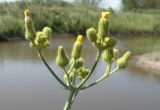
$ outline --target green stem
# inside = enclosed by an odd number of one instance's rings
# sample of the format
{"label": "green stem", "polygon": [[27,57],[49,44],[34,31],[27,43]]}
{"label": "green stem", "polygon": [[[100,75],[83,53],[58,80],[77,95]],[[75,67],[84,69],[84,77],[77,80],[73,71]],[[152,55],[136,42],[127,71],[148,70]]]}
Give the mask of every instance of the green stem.
{"label": "green stem", "polygon": [[79,90],[76,90],[72,100],[72,104],[73,104],[75,99],[78,94]]}
{"label": "green stem", "polygon": [[67,82],[72,89],[73,87],[71,84],[70,78],[68,73],[67,72],[65,68],[63,68],[65,75],[66,73],[67,78]]}
{"label": "green stem", "polygon": [[81,88],[81,90],[83,90],[91,87],[98,84],[111,75],[116,72],[119,68],[118,67],[116,68],[107,75],[108,74],[105,74],[97,80],[89,85]]}
{"label": "green stem", "polygon": [[72,100],[74,96],[75,92],[75,90],[73,89],[69,91],[71,92],[70,93],[67,101],[65,105],[63,110],[71,110]]}
{"label": "green stem", "polygon": [[86,78],[79,84],[77,88],[80,89],[84,84],[90,77],[95,69],[98,63],[101,53],[100,49],[97,54],[95,62],[90,72]]}
{"label": "green stem", "polygon": [[73,63],[68,71],[68,73],[69,75],[72,71],[74,67],[75,61],[75,59],[73,59]]}
{"label": "green stem", "polygon": [[56,74],[51,68],[46,61],[40,50],[38,48],[34,41],[32,41],[32,42],[36,48],[40,57],[44,64],[50,72],[55,78],[63,87],[67,89],[68,87]]}
{"label": "green stem", "polygon": [[[73,70],[74,71],[74,67],[76,60],[74,58],[73,61],[72,65],[71,65],[69,70],[68,71],[69,76]],[[71,78],[72,82],[72,85],[75,86],[75,73],[74,73],[72,79]]]}
{"label": "green stem", "polygon": [[72,83],[75,87],[76,83],[76,75],[77,77],[76,73],[77,74],[76,72],[78,71],[74,70],[73,69],[74,74],[73,75],[73,79]]}

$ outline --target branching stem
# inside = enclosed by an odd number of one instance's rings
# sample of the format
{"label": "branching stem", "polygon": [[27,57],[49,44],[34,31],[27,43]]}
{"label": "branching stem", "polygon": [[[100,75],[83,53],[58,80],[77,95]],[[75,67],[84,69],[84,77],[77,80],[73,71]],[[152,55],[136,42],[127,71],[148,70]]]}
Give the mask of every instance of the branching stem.
{"label": "branching stem", "polygon": [[38,48],[34,41],[31,42],[34,44],[34,45],[41,59],[46,67],[55,78],[63,87],[67,89],[68,87],[56,74],[51,68],[48,64],[43,55],[42,54],[42,53]]}

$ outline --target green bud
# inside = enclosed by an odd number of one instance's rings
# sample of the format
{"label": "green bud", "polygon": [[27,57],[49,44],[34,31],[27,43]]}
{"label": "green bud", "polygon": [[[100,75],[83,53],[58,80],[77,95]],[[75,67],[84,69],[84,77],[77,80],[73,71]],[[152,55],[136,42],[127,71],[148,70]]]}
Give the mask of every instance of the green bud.
{"label": "green bud", "polygon": [[59,46],[58,49],[58,54],[56,60],[56,62],[59,66],[64,67],[69,63],[69,59],[64,48],[62,47],[64,46]]}
{"label": "green bud", "polygon": [[97,37],[97,39],[95,43],[92,44],[99,49],[102,49],[102,41],[100,37]]}
{"label": "green bud", "polygon": [[36,41],[39,43],[44,43],[47,39],[43,32],[37,32],[36,35]]}
{"label": "green bud", "polygon": [[87,29],[87,32],[86,32],[88,40],[91,42],[96,42],[97,38],[97,34],[95,29],[93,28]]}
{"label": "green bud", "polygon": [[82,68],[78,69],[77,74],[78,72],[78,79],[81,80],[85,79],[89,73],[90,71],[90,70],[84,67],[80,67]]}
{"label": "green bud", "polygon": [[77,69],[83,66],[84,62],[83,58],[78,58],[80,59],[77,59],[74,65],[74,68]]}
{"label": "green bud", "polygon": [[45,35],[48,40],[51,38],[52,34],[52,29],[49,27],[44,27],[43,30],[44,35]]}
{"label": "green bud", "polygon": [[105,61],[110,62],[111,62],[114,57],[114,55],[113,48],[109,48],[107,49],[103,52],[102,57]]}
{"label": "green bud", "polygon": [[71,57],[75,59],[75,60],[81,57],[82,50],[82,46],[83,47],[81,42],[77,41],[76,41],[73,46],[72,52],[71,56],[73,56]]}
{"label": "green bud", "polygon": [[112,48],[117,44],[117,43],[116,39],[112,38],[106,37],[104,41],[105,45],[105,48],[109,48],[107,47]]}
{"label": "green bud", "polygon": [[117,43],[116,39],[112,38],[110,38],[109,47],[112,48],[117,44]]}
{"label": "green bud", "polygon": [[108,37],[106,37],[104,41],[105,43],[109,45],[110,41],[110,38]]}
{"label": "green bud", "polygon": [[98,31],[98,37],[99,35],[102,39],[103,41],[105,37],[109,35],[109,23],[107,18],[102,18],[99,20]]}
{"label": "green bud", "polygon": [[25,18],[25,38],[30,41],[33,41],[35,38],[36,34],[34,26],[31,18],[29,16]]}
{"label": "green bud", "polygon": [[47,37],[45,34],[43,34],[45,33],[40,31],[36,33],[36,36],[35,43],[37,46],[39,50],[41,50],[47,48],[50,44],[50,43]]}
{"label": "green bud", "polygon": [[129,57],[131,56],[131,52],[127,51],[122,57],[117,60],[117,66],[122,69],[126,67],[128,62]]}

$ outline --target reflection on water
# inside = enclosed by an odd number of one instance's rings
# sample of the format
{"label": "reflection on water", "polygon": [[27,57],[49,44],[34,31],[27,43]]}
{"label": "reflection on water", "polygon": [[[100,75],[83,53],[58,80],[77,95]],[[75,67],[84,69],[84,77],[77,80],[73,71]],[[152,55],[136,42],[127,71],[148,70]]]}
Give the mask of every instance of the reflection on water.
{"label": "reflection on water", "polygon": [[[1,110],[62,110],[66,99],[67,94],[49,73],[42,63],[39,58],[37,58],[36,52],[28,47],[28,43],[24,41],[17,41],[15,42],[0,43],[0,106]],[[154,75],[150,73],[145,73],[139,69],[135,68],[130,65],[127,69],[123,70],[109,78],[102,83],[95,87],[89,89],[81,93],[76,101],[73,106],[73,110],[137,110],[159,110],[160,106],[159,101],[160,103],[159,93],[160,95],[160,76]],[[143,38],[134,38],[131,40],[127,39],[119,40],[120,41],[117,47],[124,51],[128,49],[137,54],[150,51],[154,49],[159,49],[155,45],[151,47],[149,46],[154,43],[154,40]],[[71,48],[75,38],[68,38],[63,37],[59,38],[55,38],[52,43],[51,47],[44,52],[47,59],[52,68],[62,77],[63,74],[59,67],[55,63],[55,59],[58,45],[63,45],[66,47],[68,54],[71,52]],[[86,40],[85,43],[83,55],[87,61],[86,62],[86,66],[91,67],[95,56],[96,52]],[[97,78],[104,72],[105,68],[105,62],[100,60],[99,64],[95,71],[94,76],[92,77],[90,82]]]}

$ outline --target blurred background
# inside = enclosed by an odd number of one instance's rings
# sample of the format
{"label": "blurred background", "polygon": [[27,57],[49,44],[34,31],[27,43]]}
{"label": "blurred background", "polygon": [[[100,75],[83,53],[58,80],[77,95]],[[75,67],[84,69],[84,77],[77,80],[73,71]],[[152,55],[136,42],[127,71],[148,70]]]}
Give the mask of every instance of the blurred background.
{"label": "blurred background", "polygon": [[[121,70],[111,77],[106,80],[102,83],[79,94],[76,101],[73,105],[73,110],[150,110],[159,110],[160,106],[160,61],[160,0],[0,0],[0,109],[5,110],[62,110],[68,94],[61,87],[49,73],[42,63],[34,49],[30,48],[28,43],[24,38],[24,17],[23,12],[26,8],[31,10],[36,30],[42,30],[44,26],[52,27],[53,35],[51,46],[43,52],[50,65],[60,77],[63,77],[63,71],[55,64],[55,60],[57,53],[57,47],[62,44],[66,49],[68,54],[71,53],[72,46],[78,34],[82,34],[85,36],[86,29],[92,27],[97,28],[98,21],[101,16],[101,12],[106,10],[112,12],[109,18],[110,22],[110,36],[115,37],[118,41],[117,47],[120,51],[120,57],[125,51],[130,50],[133,54],[128,66],[127,69]],[[85,38],[84,45],[83,56],[86,61],[86,66],[90,68],[92,65],[97,52]],[[88,83],[90,83],[101,76],[105,70],[107,64],[101,59],[93,75]],[[116,67],[115,63],[112,68]]]}
{"label": "blurred background", "polygon": [[125,36],[141,35],[145,36],[154,35],[158,35],[160,32],[160,17],[159,13],[160,5],[160,0],[149,0],[151,1],[145,0],[64,0],[66,1],[60,0],[1,0],[0,7],[0,28],[1,26],[0,35],[0,40],[8,40],[16,38],[23,37],[24,36],[23,13],[24,9],[28,8],[33,11],[33,18],[35,21],[35,25],[37,30],[41,30],[43,26],[48,26],[52,28],[55,33],[63,33],[74,34],[76,35],[80,33],[85,35],[85,30],[89,27],[93,27],[97,28],[97,23],[101,14],[101,10],[111,10],[110,24],[111,22],[110,28],[111,34],[115,34]]}

